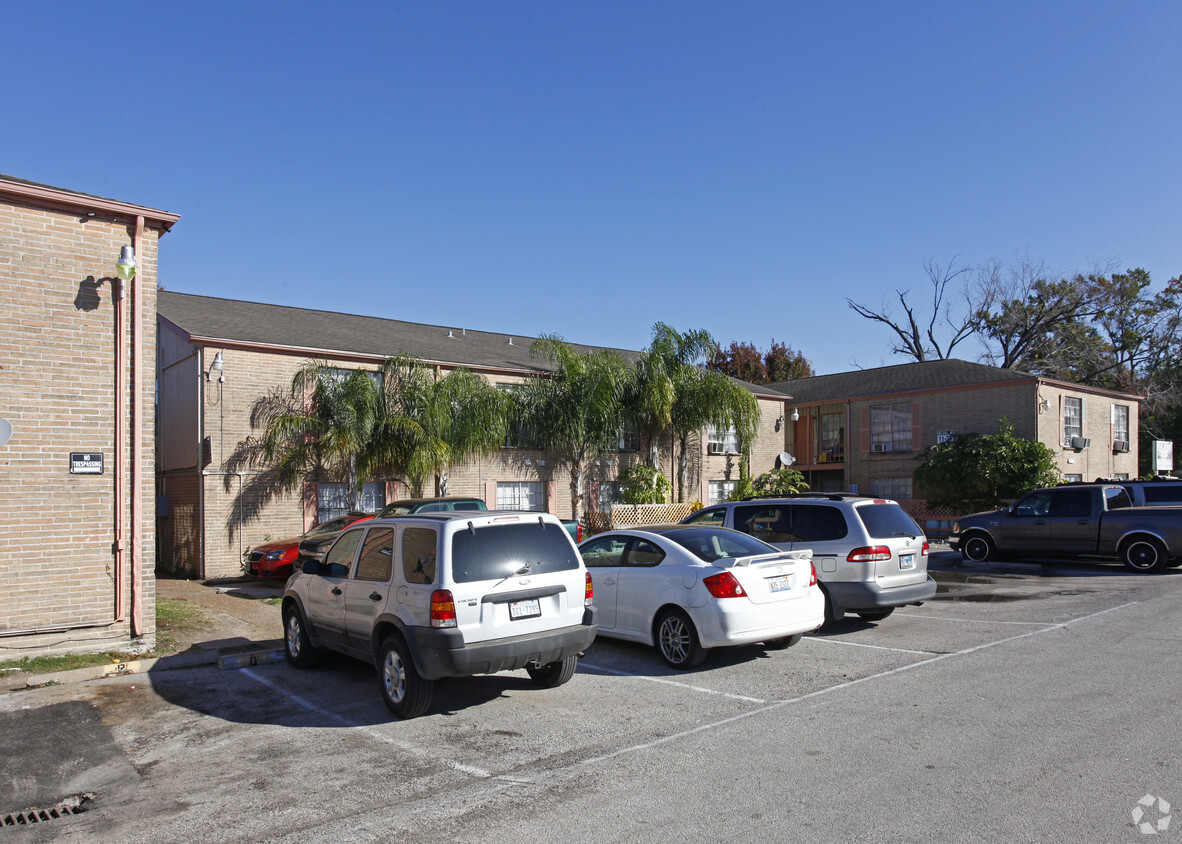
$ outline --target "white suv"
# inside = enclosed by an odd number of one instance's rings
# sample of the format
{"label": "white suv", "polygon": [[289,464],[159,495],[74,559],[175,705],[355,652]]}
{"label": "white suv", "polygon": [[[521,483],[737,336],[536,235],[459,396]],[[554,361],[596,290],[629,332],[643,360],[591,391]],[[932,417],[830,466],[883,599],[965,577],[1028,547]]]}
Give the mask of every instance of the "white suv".
{"label": "white suv", "polygon": [[920,603],[933,597],[938,586],[927,572],[929,544],[919,526],[895,501],[844,494],[808,493],[780,498],[757,498],[723,503],[700,510],[683,521],[688,524],[715,524],[745,532],[783,550],[811,549],[819,583],[826,597],[826,617],[831,621],[840,619],[850,611],[869,621],[879,621],[890,615],[897,606]]}
{"label": "white suv", "polygon": [[434,679],[525,668],[538,686],[553,687],[569,681],[575,670],[577,657],[594,639],[597,627],[590,575],[563,525],[551,514],[483,511],[398,516],[359,523],[343,532],[321,561],[309,560],[287,582],[282,609],[287,659],[300,669],[313,663],[318,649],[329,649],[372,662],[379,669],[381,694],[389,710],[399,718],[413,718],[429,708]]}

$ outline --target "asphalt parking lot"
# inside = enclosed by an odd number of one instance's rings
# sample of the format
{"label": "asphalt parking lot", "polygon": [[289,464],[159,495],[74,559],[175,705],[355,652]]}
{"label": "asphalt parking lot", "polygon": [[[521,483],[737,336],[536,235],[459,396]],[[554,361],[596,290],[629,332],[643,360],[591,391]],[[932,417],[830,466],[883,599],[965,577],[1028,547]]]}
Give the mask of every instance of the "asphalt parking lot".
{"label": "asphalt parking lot", "polygon": [[1168,804],[1182,805],[1182,761],[1175,722],[1182,691],[1182,569],[1148,577],[1081,563],[965,565],[948,553],[933,558],[942,593],[922,607],[908,607],[876,625],[853,618],[778,653],[755,647],[713,652],[700,670],[673,673],[648,648],[600,639],[588,650],[573,681],[551,691],[535,688],[523,671],[441,683],[427,716],[407,722],[392,721],[380,700],[372,667],[334,656],[303,673],[281,662],[233,670],[211,667],[133,676],[0,695],[0,735],[6,748],[0,805],[4,813],[88,793],[87,811],[4,832],[14,840],[233,841],[462,841],[503,842],[688,840],[917,841],[1139,841],[1179,837]]}

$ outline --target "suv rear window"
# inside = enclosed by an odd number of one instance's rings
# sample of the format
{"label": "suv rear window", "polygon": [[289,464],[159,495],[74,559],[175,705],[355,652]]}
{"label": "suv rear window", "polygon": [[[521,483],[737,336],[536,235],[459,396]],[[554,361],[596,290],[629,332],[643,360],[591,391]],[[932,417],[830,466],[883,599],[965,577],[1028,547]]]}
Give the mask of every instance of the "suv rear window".
{"label": "suv rear window", "polygon": [[579,568],[580,559],[564,528],[560,525],[532,523],[520,524],[500,524],[456,532],[452,538],[452,575],[454,582],[461,583],[501,579],[512,575],[528,563],[530,575],[575,569]]}
{"label": "suv rear window", "polygon": [[896,504],[869,504],[855,508],[871,539],[885,539],[897,536],[922,536],[922,531],[913,519]]}

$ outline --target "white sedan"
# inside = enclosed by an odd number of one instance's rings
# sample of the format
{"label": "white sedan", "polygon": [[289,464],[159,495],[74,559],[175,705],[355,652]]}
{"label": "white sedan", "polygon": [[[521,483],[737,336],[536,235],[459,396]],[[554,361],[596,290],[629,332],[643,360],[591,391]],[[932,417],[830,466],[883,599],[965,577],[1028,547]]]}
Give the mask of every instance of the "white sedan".
{"label": "white sedan", "polygon": [[664,525],[616,530],[594,536],[579,547],[593,581],[594,602],[598,610],[598,634],[656,646],[664,662],[675,668],[691,668],[701,664],[710,648],[763,642],[766,648],[780,649],[796,644],[803,633],[817,629],[824,621],[824,597],[819,587],[809,551],[783,551],[746,534],[718,526]]}

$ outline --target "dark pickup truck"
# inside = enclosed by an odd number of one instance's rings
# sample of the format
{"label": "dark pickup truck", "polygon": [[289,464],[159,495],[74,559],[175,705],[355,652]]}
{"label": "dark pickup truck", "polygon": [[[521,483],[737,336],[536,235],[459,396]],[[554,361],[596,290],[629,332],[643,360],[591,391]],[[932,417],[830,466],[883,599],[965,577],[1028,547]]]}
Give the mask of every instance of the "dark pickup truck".
{"label": "dark pickup truck", "polygon": [[949,545],[967,560],[981,562],[1000,557],[1091,557],[1120,560],[1132,571],[1147,573],[1182,564],[1182,507],[1134,507],[1128,491],[1117,484],[1074,484],[1031,492],[1007,508],[964,516],[957,521]]}

